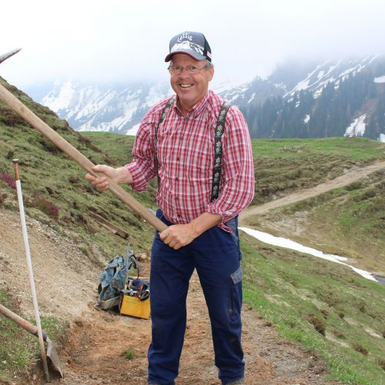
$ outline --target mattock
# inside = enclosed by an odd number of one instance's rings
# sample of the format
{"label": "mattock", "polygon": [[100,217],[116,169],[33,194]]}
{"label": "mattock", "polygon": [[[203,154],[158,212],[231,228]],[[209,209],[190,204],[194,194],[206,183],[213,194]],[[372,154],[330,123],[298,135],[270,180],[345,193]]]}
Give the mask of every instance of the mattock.
{"label": "mattock", "polygon": [[[94,176],[106,176],[97,172],[93,171],[94,164],[74,147],[50,127],[22,103],[0,83],[0,99],[32,126],[46,137],[57,147],[64,152],[90,174]],[[167,225],[158,218],[147,208],[134,198],[125,190],[112,180],[107,177],[109,184],[109,190],[126,204],[136,213],[160,232],[166,229]],[[0,56],[0,63],[20,51],[20,49],[16,49],[4,55]]]}

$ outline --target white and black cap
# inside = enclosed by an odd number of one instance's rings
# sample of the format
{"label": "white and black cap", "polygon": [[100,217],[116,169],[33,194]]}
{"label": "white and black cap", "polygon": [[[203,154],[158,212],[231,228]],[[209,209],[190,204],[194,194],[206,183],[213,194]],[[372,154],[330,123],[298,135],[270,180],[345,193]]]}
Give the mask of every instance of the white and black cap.
{"label": "white and black cap", "polygon": [[171,39],[169,45],[169,49],[170,53],[165,57],[165,62],[169,62],[174,54],[179,53],[183,53],[188,55],[199,61],[208,59],[211,63],[212,58],[211,49],[205,37],[202,33],[196,32],[186,31],[175,36]]}

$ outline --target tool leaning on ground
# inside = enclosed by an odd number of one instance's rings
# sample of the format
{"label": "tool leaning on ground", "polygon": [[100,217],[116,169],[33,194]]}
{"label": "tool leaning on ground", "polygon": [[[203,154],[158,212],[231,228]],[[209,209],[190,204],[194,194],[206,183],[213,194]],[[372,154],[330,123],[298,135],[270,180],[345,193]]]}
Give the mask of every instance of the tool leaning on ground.
{"label": "tool leaning on ground", "polygon": [[15,159],[13,160],[15,172],[15,177],[19,207],[21,222],[23,236],[26,255],[32,297],[34,310],[37,333],[39,339],[41,355],[46,382],[50,383],[49,369],[48,371],[47,354],[46,356],[44,341],[40,318],[40,313],[38,305],[37,296],[33,271],[32,264],[27,227],[22,193],[21,182],[19,176],[18,161],[19,160]]}
{"label": "tool leaning on ground", "polygon": [[[52,141],[54,145],[64,152],[72,159],[76,162],[85,170],[93,176],[99,176],[104,175],[93,171],[94,164],[74,147],[50,127],[22,103],[0,83],[0,100],[2,101],[47,138]],[[109,184],[109,190],[136,213],[153,226],[156,230],[161,231],[166,229],[167,225],[159,219],[149,210],[145,207],[111,179],[107,177]],[[9,52],[10,53],[0,56],[0,63],[17,53],[20,49]]]}
{"label": "tool leaning on ground", "polygon": [[[31,324],[27,321],[4,306],[0,304],[0,314],[1,314],[13,321],[33,335],[38,336],[38,328],[34,325]],[[42,333],[43,339],[47,344],[47,351],[46,355],[50,360],[54,368],[60,373],[61,377],[63,377],[63,374],[60,360],[56,349],[51,340],[43,330]]]}

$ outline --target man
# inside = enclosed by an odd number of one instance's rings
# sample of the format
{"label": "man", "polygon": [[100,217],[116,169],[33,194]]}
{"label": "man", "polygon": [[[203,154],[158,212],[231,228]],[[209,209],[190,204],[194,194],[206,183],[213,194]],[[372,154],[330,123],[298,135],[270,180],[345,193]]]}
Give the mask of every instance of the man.
{"label": "man", "polygon": [[[241,256],[238,239],[237,214],[252,201],[254,194],[254,173],[252,152],[248,128],[243,116],[234,105],[227,110],[224,131],[219,144],[215,139],[217,126],[223,127],[217,122],[224,100],[207,88],[214,75],[210,47],[204,35],[196,32],[184,32],[172,38],[169,46],[170,50],[165,60],[169,63],[170,81],[176,96],[161,101],[151,108],[142,121],[133,147],[133,161],[124,167],[114,169],[104,165],[94,167],[95,171],[104,173],[118,183],[129,183],[135,191],[144,191],[148,181],[157,175],[159,183],[157,197],[158,209],[157,216],[170,227],[154,237],[150,277],[151,294],[152,341],[148,353],[149,369],[148,384],[172,385],[177,375],[186,326],[186,298],[191,275],[196,268],[204,292],[211,322],[216,365],[219,369],[219,377],[223,384],[244,384],[244,366],[241,337],[242,273],[240,265]],[[218,198],[213,192],[213,171],[216,148],[221,145],[222,149]],[[100,190],[108,189],[108,181],[103,177],[96,178],[88,174],[87,178]]]}

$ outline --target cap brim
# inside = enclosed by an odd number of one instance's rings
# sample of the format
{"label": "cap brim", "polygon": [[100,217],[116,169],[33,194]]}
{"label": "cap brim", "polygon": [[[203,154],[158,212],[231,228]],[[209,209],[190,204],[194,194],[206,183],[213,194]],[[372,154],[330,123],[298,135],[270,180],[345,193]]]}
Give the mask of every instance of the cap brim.
{"label": "cap brim", "polygon": [[206,60],[206,57],[202,55],[201,55],[197,52],[193,52],[190,50],[179,50],[168,54],[165,59],[165,62],[169,62],[174,54],[183,53],[181,54],[186,54],[194,59],[198,61]]}

